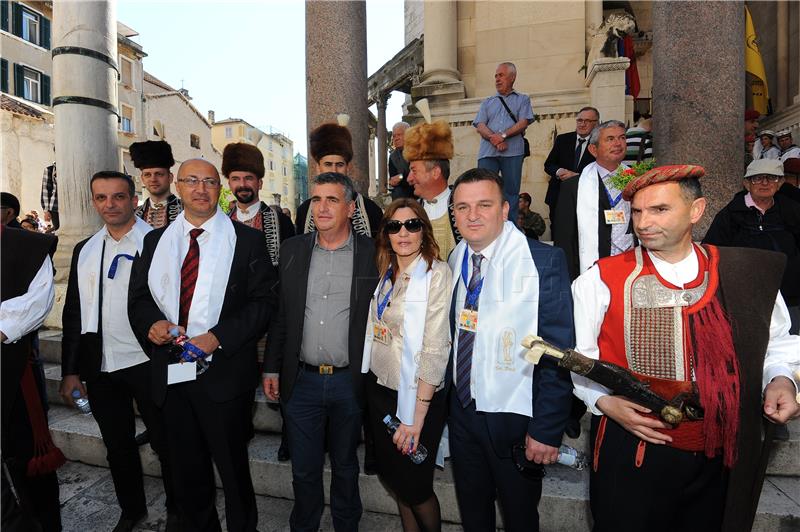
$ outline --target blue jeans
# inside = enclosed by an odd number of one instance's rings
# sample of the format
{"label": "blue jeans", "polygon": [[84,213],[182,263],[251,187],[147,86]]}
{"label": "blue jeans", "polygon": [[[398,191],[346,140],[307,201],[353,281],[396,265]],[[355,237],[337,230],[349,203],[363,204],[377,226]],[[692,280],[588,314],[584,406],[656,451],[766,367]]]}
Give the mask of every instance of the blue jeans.
{"label": "blue jeans", "polygon": [[336,532],[357,531],[362,509],[358,485],[359,469],[356,451],[359,440],[362,421],[362,411],[356,399],[350,370],[338,371],[331,375],[322,375],[300,368],[291,396],[284,406],[285,423],[292,462],[294,504],[290,519],[291,531],[318,531],[324,506],[323,473],[326,435],[332,471],[330,494],[330,502],[333,524]]}
{"label": "blue jeans", "polygon": [[485,157],[478,160],[478,168],[491,170],[503,177],[504,187],[503,191],[505,199],[509,202],[509,212],[508,219],[516,225],[518,213],[518,202],[521,183],[522,166],[524,158],[523,154],[518,156],[504,157]]}

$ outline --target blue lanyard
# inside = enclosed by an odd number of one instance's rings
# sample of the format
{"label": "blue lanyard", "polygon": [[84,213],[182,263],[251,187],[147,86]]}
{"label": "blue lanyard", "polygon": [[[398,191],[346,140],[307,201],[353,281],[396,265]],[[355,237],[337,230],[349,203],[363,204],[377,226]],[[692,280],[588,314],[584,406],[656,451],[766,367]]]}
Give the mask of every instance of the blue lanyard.
{"label": "blue lanyard", "polygon": [[468,265],[467,267],[469,251],[465,250],[462,263],[461,276],[467,291],[465,302],[465,308],[467,307],[472,309],[476,308],[478,299],[481,291],[484,278],[482,277],[475,287],[476,288],[470,292],[467,274]]}
{"label": "blue lanyard", "polygon": [[610,208],[615,208],[619,203],[622,198],[622,192],[619,193],[616,198],[612,198],[607,185],[604,180],[600,180],[603,182],[604,188],[610,204]]}
{"label": "blue lanyard", "polygon": [[135,257],[129,254],[121,253],[115,256],[112,260],[108,273],[108,279],[114,279],[117,271],[119,261],[122,257],[132,261],[135,260]]}
{"label": "blue lanyard", "polygon": [[[394,285],[392,285],[384,297],[383,300],[378,302],[377,310],[377,314],[378,320],[381,320],[385,310],[388,305],[390,297],[393,291]],[[378,294],[381,293],[386,282],[392,275],[392,271],[391,266],[387,271],[382,281]]]}

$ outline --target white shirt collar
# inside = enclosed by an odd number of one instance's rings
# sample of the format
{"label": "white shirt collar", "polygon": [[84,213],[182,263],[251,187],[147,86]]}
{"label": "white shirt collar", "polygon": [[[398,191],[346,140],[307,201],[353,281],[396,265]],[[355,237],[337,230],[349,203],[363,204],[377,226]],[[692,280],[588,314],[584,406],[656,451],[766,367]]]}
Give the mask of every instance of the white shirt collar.
{"label": "white shirt collar", "polygon": [[691,252],[683,259],[675,263],[670,263],[658,257],[653,252],[647,252],[659,274],[667,281],[674,285],[681,287],[693,281],[697,278],[699,267],[699,263],[694,245],[692,245]]}
{"label": "white shirt collar", "polygon": [[[228,218],[218,206],[217,207],[214,215],[203,223],[199,228],[204,230],[204,233],[212,233],[219,230],[219,224],[223,222]],[[190,231],[197,228],[182,216],[180,219],[182,226],[182,233],[184,236],[188,236]]]}
{"label": "white shirt collar", "polygon": [[125,235],[117,241],[112,237],[108,231],[107,225],[104,225],[99,231],[102,235],[104,240],[107,240],[116,243],[122,243],[126,241],[130,241],[135,244],[137,250],[142,250],[144,236],[153,228],[139,217],[135,217],[135,223]]}
{"label": "white shirt collar", "polygon": [[238,202],[236,208],[236,216],[239,221],[245,221],[249,220],[255,216],[259,212],[261,208],[261,201],[257,201],[245,209],[241,209]]}
{"label": "white shirt collar", "polygon": [[443,191],[434,198],[435,203],[423,199],[423,207],[431,220],[435,220],[440,218],[447,213],[448,209],[449,199],[451,191],[449,187],[446,187]]}
{"label": "white shirt collar", "polygon": [[[496,239],[485,248],[479,252],[483,256],[485,260],[491,260],[499,239],[500,239],[500,234]],[[476,253],[468,243],[467,248],[467,252],[470,262],[472,255]]]}

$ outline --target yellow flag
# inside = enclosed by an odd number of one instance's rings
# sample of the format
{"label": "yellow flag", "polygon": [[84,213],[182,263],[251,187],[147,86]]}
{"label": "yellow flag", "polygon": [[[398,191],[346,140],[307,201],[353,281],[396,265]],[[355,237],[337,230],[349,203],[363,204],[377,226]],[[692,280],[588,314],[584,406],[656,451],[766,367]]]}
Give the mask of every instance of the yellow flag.
{"label": "yellow flag", "polygon": [[765,70],[763,60],[758,47],[756,34],[753,22],[748,8],[745,5],[746,23],[745,62],[746,72],[750,73],[758,79],[753,81],[751,85],[751,90],[753,102],[753,108],[760,112],[762,115],[768,113],[768,105],[769,95]]}

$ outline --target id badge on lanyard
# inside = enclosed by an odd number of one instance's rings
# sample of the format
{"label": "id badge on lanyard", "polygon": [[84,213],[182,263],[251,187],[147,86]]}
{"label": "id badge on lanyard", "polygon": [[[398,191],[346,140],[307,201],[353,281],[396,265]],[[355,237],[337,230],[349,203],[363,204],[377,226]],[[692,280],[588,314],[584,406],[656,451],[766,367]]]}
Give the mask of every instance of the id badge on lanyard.
{"label": "id badge on lanyard", "polygon": [[481,292],[484,278],[480,279],[472,291],[469,288],[469,283],[467,279],[467,273],[468,251],[465,250],[462,266],[461,277],[466,290],[465,304],[459,316],[459,321],[458,325],[459,329],[474,333],[477,331],[478,317],[477,302]]}

